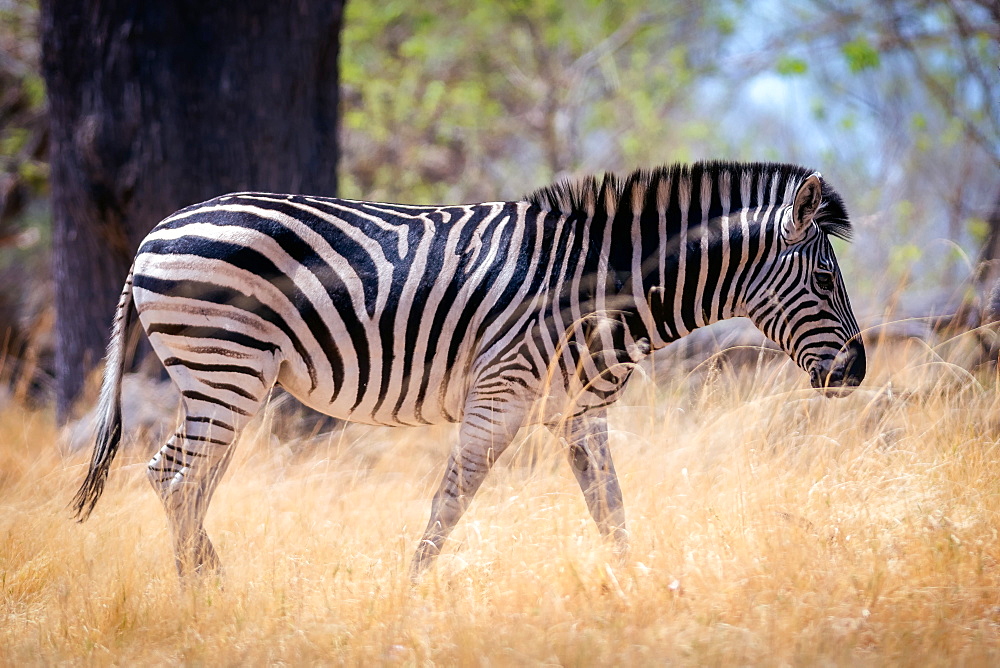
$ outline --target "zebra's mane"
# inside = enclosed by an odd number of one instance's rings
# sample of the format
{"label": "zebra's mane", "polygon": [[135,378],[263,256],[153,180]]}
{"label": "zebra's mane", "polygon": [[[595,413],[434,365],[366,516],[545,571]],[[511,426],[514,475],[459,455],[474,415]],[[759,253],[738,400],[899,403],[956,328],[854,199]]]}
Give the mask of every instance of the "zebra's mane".
{"label": "zebra's mane", "polygon": [[[749,178],[754,186],[750,188],[751,199],[744,206],[757,206],[784,201],[789,188],[793,191],[815,170],[796,165],[779,163],[711,161],[663,166],[652,169],[639,169],[626,175],[606,174],[601,177],[592,175],[573,180],[567,180],[541,188],[527,195],[524,200],[545,210],[567,214],[577,212],[589,214],[602,209],[611,214],[618,209],[618,202],[630,203],[633,211],[651,206],[663,211],[670,206],[669,198],[677,195],[674,187],[661,187],[676,183],[680,187],[692,188],[692,184],[701,184],[704,178],[710,179],[713,192],[718,188],[726,175],[733,192],[739,193],[741,180]],[[842,198],[826,181],[822,180],[823,203],[814,220],[824,233],[849,241],[853,231]],[[763,201],[758,202],[758,184],[764,180]],[[772,186],[777,176],[777,188]]]}

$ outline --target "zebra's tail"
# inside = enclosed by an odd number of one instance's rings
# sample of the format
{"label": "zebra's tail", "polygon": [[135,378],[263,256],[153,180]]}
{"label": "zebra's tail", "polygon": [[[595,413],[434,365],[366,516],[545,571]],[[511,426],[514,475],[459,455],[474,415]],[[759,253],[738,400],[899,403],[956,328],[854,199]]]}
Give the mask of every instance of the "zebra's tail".
{"label": "zebra's tail", "polygon": [[88,472],[72,503],[75,516],[81,523],[88,518],[103,491],[111,464],[119,448],[122,435],[121,392],[125,363],[127,338],[132,315],[132,297],[133,267],[129,272],[116,309],[111,338],[108,347],[98,408],[98,433]]}

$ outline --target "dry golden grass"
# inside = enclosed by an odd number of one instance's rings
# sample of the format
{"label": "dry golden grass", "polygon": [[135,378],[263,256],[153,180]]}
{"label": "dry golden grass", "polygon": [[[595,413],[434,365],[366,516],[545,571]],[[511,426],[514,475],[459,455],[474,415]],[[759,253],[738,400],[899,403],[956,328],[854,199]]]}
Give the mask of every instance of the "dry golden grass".
{"label": "dry golden grass", "polygon": [[920,344],[877,352],[864,388],[848,399],[826,400],[807,389],[804,375],[781,363],[739,373],[701,371],[660,388],[637,377],[624,404],[611,412],[613,448],[625,495],[633,544],[630,566],[614,568],[561,453],[545,432],[528,432],[500,462],[436,566],[419,586],[410,588],[407,567],[454,433],[452,428],[393,430],[353,426],[306,451],[271,442],[265,426],[247,434],[210,510],[207,525],[226,567],[225,587],[179,589],[162,511],[142,472],[152,443],[127,451],[91,521],[71,523],[66,505],[83,475],[84,457],[61,458],[51,415],[6,409],[0,420],[0,664],[368,664],[775,665],[996,664],[1000,657],[1000,405],[995,378],[973,378]]}

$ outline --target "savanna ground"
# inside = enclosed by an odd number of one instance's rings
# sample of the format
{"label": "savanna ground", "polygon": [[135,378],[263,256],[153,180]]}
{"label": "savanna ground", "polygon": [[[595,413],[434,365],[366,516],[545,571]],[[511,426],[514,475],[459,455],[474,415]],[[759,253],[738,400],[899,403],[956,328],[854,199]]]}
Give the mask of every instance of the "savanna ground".
{"label": "savanna ground", "polygon": [[946,360],[948,350],[914,342],[875,350],[864,387],[848,399],[824,399],[806,387],[805,375],[781,361],[733,371],[709,364],[663,384],[636,377],[624,402],[611,411],[612,445],[626,500],[632,540],[631,563],[619,568],[601,542],[563,455],[545,431],[526,431],[499,463],[435,567],[418,586],[410,587],[407,568],[455,432],[454,428],[380,429],[353,425],[309,446],[275,442],[265,421],[247,434],[209,512],[207,527],[226,566],[225,587],[178,588],[163,512],[144,478],[144,464],[154,444],[140,442],[124,454],[93,517],[83,525],[70,521],[67,505],[84,472],[85,456],[62,456],[52,415],[8,406],[0,415],[0,662],[6,664],[254,664],[639,665],[996,664],[1000,659],[1000,407],[995,376],[971,374]]}

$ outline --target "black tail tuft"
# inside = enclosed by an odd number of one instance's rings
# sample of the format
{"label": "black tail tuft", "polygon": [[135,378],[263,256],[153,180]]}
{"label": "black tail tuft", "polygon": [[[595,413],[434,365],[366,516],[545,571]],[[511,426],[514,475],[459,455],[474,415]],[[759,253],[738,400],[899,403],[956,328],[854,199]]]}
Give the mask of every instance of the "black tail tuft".
{"label": "black tail tuft", "polygon": [[108,423],[102,420],[87,476],[74,497],[72,504],[75,518],[82,523],[89,517],[102,493],[107,479],[111,464],[120,446],[122,425],[120,410],[116,410],[109,418]]}
{"label": "black tail tuft", "polygon": [[120,446],[122,433],[121,390],[125,364],[125,349],[131,316],[132,288],[133,273],[130,269],[117,308],[107,355],[98,410],[99,420],[98,434],[87,475],[72,501],[74,516],[81,522],[87,519],[103,492],[111,464]]}

